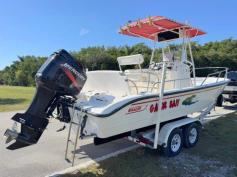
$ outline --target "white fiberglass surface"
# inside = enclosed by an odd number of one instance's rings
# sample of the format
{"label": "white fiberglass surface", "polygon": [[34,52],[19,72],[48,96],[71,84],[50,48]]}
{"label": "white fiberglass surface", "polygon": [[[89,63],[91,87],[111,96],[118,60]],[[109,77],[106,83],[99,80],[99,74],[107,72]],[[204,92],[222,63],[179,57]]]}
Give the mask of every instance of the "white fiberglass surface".
{"label": "white fiberglass surface", "polygon": [[[145,92],[135,95],[129,95],[124,97],[116,98],[115,96],[106,94],[107,93],[98,93],[91,96],[86,100],[87,99],[79,99],[78,102],[78,106],[81,106],[89,112],[93,114],[108,114],[118,108],[132,101],[139,99],[139,100],[145,98],[143,99],[147,99],[150,97],[154,97],[152,96],[158,97],[159,93],[158,92],[156,93]],[[165,89],[164,94],[169,93],[173,93],[183,91],[187,91],[187,92],[194,88],[195,87],[187,87],[180,89],[176,89],[166,90]],[[204,88],[206,87],[204,86],[203,86]]]}
{"label": "white fiberglass surface", "polygon": [[97,95],[98,96],[94,96],[90,97],[88,101],[84,101],[78,100],[77,106],[83,107],[83,109],[87,109],[87,111],[93,114],[107,114],[116,109],[133,100],[144,96],[142,95],[134,95],[128,96],[121,98],[117,98],[116,101],[112,95],[105,95],[101,96]]}
{"label": "white fiberglass surface", "polygon": [[[145,91],[132,94],[129,89],[128,83],[125,81],[126,79],[125,75],[123,75],[118,71],[92,71],[87,74],[88,79],[83,89],[81,94],[79,96],[78,102],[78,106],[82,106],[85,109],[94,114],[107,114],[120,107],[128,103],[133,100],[142,98],[147,99],[147,96],[153,96],[151,95],[157,96],[159,93],[159,89],[155,90],[151,93],[150,91]],[[215,84],[219,82],[225,81],[225,78],[219,78],[211,77],[209,78],[196,78],[196,87],[204,87]],[[177,88],[171,87],[173,89],[166,89],[166,85],[165,88],[164,93],[170,93],[184,91],[189,91],[195,87],[191,84],[187,84],[181,88]],[[192,83],[194,81],[192,78]]]}
{"label": "white fiberglass surface", "polygon": [[98,93],[107,93],[108,95],[112,95],[116,98],[120,98],[129,95],[129,90],[128,85],[126,81],[126,77],[122,75],[120,71],[111,71],[107,70],[109,71],[93,71],[87,72],[87,80],[82,90],[83,93],[89,93],[87,92]]}
{"label": "white fiberglass surface", "polygon": [[[228,81],[229,80],[225,78],[211,77],[206,77],[208,78],[204,77],[196,77],[196,86],[206,85],[213,84],[224,81]],[[193,78],[192,80],[194,80]]]}

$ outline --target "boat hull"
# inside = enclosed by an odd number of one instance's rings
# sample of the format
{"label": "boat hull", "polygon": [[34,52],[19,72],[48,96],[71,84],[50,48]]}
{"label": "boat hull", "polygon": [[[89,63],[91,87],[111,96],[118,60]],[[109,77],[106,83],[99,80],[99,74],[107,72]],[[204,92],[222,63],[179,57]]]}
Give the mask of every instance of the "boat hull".
{"label": "boat hull", "polygon": [[223,82],[222,84],[217,84],[210,86],[201,87],[185,90],[180,90],[175,92],[169,93],[165,93],[162,102],[162,109],[159,115],[158,104],[159,100],[158,95],[151,96],[142,98],[125,105],[114,112],[110,114],[102,115],[98,115],[88,114],[86,125],[83,131],[85,135],[95,135],[100,138],[105,138],[141,128],[156,124],[158,118],[160,122],[164,122],[184,116],[197,112],[201,111],[206,108],[211,104],[215,102],[217,97],[223,90],[226,83]]}

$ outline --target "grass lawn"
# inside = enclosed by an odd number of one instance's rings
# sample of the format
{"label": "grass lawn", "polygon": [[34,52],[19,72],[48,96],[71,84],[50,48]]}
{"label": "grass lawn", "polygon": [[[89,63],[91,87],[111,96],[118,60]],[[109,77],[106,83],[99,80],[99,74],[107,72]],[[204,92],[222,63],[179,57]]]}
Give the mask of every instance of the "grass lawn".
{"label": "grass lawn", "polygon": [[22,110],[27,108],[34,94],[35,88],[33,87],[28,87],[10,86],[0,86],[0,112],[13,111],[18,110]]}
{"label": "grass lawn", "polygon": [[207,124],[203,130],[199,141],[196,147],[189,149],[184,149],[178,156],[171,158],[163,157],[160,152],[151,150],[144,148],[140,148],[105,160],[80,171],[76,171],[71,174],[61,175],[61,177],[78,177],[76,176],[85,177],[202,177],[232,177],[237,176],[237,112],[230,114],[222,117]]}

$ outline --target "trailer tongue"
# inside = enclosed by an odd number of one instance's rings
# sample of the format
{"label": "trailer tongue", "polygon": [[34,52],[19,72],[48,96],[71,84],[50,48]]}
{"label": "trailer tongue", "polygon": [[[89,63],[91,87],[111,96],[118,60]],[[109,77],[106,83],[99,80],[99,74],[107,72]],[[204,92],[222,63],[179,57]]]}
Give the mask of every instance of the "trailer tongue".
{"label": "trailer tongue", "polygon": [[68,106],[76,95],[79,94],[87,78],[84,70],[83,66],[78,63],[69,53],[64,50],[61,50],[51,55],[38,71],[35,77],[37,88],[34,98],[31,104],[25,113],[18,113],[12,117],[14,121],[21,124],[20,132],[13,128],[13,130],[7,129],[4,135],[7,137],[6,144],[12,140],[16,140],[13,144],[8,147],[11,149],[15,149],[37,143],[40,137],[48,124],[48,120],[51,116],[56,107],[61,113],[61,117],[59,117],[60,121],[69,122],[70,117],[69,115]]}

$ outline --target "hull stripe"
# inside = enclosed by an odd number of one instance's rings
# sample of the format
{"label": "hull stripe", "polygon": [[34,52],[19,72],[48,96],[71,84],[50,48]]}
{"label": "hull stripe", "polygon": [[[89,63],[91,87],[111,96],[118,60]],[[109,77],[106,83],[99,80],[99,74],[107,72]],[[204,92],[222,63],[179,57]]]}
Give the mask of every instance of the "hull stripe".
{"label": "hull stripe", "polygon": [[[167,100],[167,99],[179,97],[189,95],[191,95],[196,93],[200,93],[206,91],[215,90],[216,88],[217,87],[210,89],[208,89],[204,90],[190,93],[190,92],[186,94],[178,95],[170,97],[163,98],[163,100]],[[137,103],[133,103],[132,105],[137,105],[147,103],[159,101],[159,99],[155,99],[155,100],[146,101]]]}
{"label": "hull stripe", "polygon": [[[136,102],[148,99],[156,98],[156,101],[159,96],[159,94],[155,94],[157,95],[150,95],[146,97],[143,97],[137,98],[128,102],[121,106],[115,109],[109,113],[103,114],[96,114],[88,112],[86,113],[88,114],[97,117],[104,118],[108,117],[117,112],[123,108],[131,104],[136,104]],[[206,91],[207,88],[212,88],[209,90],[213,90],[220,86],[223,86],[229,82],[227,81],[223,81],[214,85],[200,87],[188,89],[183,90],[175,92],[163,94],[165,95],[163,96],[176,95],[181,93],[192,94],[194,92],[192,91],[201,90],[200,92]],[[79,110],[81,109],[79,108],[75,108]],[[194,93],[199,93],[197,92],[196,92]],[[172,97],[177,97],[175,96],[174,96]],[[171,97],[170,97],[168,98],[173,98]],[[188,91],[189,93],[187,93]],[[190,93],[191,91],[192,93]],[[167,97],[166,99],[168,99]]]}

